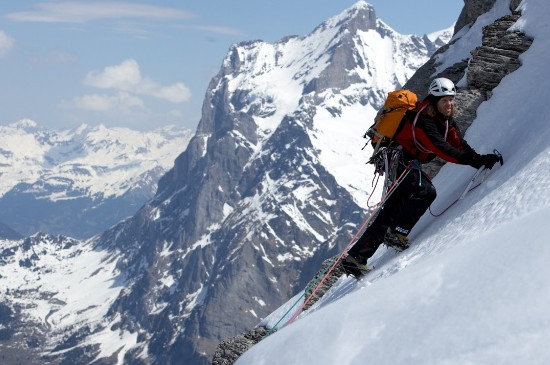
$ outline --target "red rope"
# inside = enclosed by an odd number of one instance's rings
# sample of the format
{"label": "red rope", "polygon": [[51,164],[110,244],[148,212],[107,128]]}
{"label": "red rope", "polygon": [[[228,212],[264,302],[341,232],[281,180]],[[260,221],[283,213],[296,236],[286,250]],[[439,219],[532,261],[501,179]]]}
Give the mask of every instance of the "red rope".
{"label": "red rope", "polygon": [[410,164],[401,174],[399,178],[395,181],[381,201],[377,204],[376,209],[371,212],[371,213],[363,223],[357,232],[344,249],[336,260],[318,283],[310,294],[301,306],[289,321],[284,326],[291,324],[298,316],[303,310],[307,304],[311,299],[332,271],[343,257],[348,250],[359,234],[372,218],[378,211],[393,192],[401,182],[404,177],[409,173],[411,166]]}

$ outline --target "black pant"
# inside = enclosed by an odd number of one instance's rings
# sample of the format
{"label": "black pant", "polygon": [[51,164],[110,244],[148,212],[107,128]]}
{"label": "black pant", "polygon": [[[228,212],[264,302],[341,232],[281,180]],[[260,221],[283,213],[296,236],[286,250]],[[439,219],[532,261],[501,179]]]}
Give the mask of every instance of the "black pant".
{"label": "black pant", "polygon": [[[397,232],[402,234],[407,235],[436,198],[436,192],[435,188],[429,179],[419,168],[411,167],[408,173],[386,201],[375,218],[355,244],[348,252],[352,256],[363,264],[375,253],[379,246],[384,240],[384,236],[388,227]],[[405,167],[401,166],[398,172],[398,177],[405,168]]]}

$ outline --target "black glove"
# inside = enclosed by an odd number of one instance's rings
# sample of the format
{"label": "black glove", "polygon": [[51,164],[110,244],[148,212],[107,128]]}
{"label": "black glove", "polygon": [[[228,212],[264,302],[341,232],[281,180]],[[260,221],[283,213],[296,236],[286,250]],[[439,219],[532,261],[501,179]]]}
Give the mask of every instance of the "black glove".
{"label": "black glove", "polygon": [[470,165],[475,168],[478,169],[483,166],[488,169],[492,169],[492,168],[496,163],[500,161],[500,157],[496,154],[492,153],[494,154],[477,155],[472,159],[472,163]]}

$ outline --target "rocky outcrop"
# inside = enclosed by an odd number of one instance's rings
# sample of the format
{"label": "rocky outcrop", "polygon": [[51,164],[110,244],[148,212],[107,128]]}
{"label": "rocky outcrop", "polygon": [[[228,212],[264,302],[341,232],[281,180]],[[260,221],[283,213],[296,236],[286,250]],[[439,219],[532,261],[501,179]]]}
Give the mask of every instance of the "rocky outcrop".
{"label": "rocky outcrop", "polygon": [[212,361],[212,365],[228,365],[232,364],[249,348],[262,340],[269,331],[264,327],[257,327],[246,333],[235,336],[221,343],[214,354]]}
{"label": "rocky outcrop", "polygon": [[488,98],[490,92],[499,84],[503,77],[518,69],[522,63],[519,59],[519,55],[527,50],[531,44],[532,40],[522,33],[508,30],[520,17],[519,13],[514,13],[497,20],[483,29],[483,38],[482,45],[471,52],[472,58],[468,69],[467,78],[468,84],[471,89],[476,89],[486,93]]}
{"label": "rocky outcrop", "polygon": [[307,310],[313,306],[338,280],[345,272],[339,259],[339,255],[338,255],[323,261],[323,262],[319,270],[306,287],[304,298],[308,301],[304,307],[303,310]]}
{"label": "rocky outcrop", "polygon": [[[213,356],[212,365],[228,365],[232,364],[248,349],[259,342],[264,338],[275,332],[275,329],[268,329],[262,326],[257,326],[248,332],[229,338],[220,343]],[[339,260],[339,254],[323,261],[319,270],[308,283],[306,286],[303,297],[307,302],[303,309],[305,311],[312,307],[345,273]],[[300,309],[297,306],[295,310]]]}
{"label": "rocky outcrop", "polygon": [[[476,21],[479,16],[489,11],[493,7],[497,0],[464,0],[465,4],[458,19],[455,25],[454,32],[455,34],[459,32],[462,28],[471,24]],[[509,8],[511,12],[515,12],[522,0],[511,0]]]}

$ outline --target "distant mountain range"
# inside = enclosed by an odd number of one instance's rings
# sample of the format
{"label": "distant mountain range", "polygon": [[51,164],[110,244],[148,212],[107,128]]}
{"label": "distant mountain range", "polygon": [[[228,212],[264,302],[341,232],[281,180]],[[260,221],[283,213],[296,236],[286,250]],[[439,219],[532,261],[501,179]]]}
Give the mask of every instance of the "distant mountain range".
{"label": "distant mountain range", "polygon": [[108,128],[102,125],[94,127],[83,125],[75,129],[60,131],[47,131],[32,120],[23,120],[7,126],[0,126],[0,221],[23,235],[29,235],[38,232],[61,234],[78,238],[86,238],[103,231],[133,214],[155,194],[157,181],[173,164],[175,157],[185,149],[193,133],[188,129],[174,126],[161,128],[151,132],[143,132],[122,128]]}

